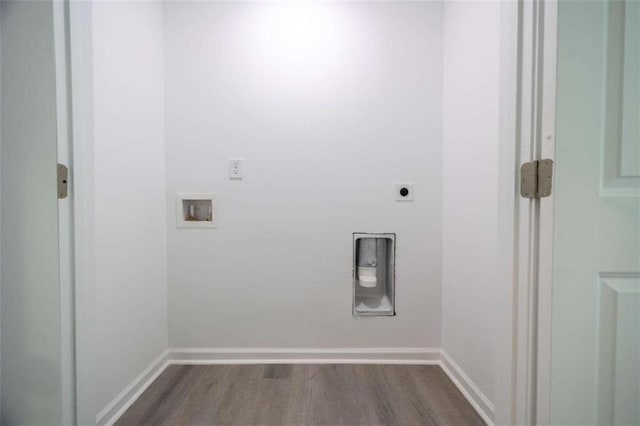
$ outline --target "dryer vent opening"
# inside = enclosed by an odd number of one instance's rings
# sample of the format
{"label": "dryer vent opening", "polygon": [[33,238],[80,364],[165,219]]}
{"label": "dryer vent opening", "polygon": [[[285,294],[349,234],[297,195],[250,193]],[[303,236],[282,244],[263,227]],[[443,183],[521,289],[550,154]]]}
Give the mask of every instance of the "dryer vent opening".
{"label": "dryer vent opening", "polygon": [[355,233],[353,240],[353,316],[395,316],[395,234],[391,233],[380,234],[360,233]]}

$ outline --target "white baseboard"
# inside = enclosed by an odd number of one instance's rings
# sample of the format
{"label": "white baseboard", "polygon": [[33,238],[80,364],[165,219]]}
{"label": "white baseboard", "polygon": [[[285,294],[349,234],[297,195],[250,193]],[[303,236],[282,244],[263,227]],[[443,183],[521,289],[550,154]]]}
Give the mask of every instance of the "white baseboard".
{"label": "white baseboard", "polygon": [[490,426],[494,425],[494,417],[495,407],[491,402],[467,375],[455,361],[443,350],[441,352],[441,366],[444,371],[486,423]]}
{"label": "white baseboard", "polygon": [[156,359],[97,415],[96,421],[97,425],[112,425],[137,399],[164,370],[168,365],[203,364],[342,364],[396,364],[439,365],[487,424],[493,425],[494,406],[456,363],[442,349],[430,348],[344,348],[322,349],[298,348],[173,348],[166,351]]}
{"label": "white baseboard", "polygon": [[429,348],[339,348],[321,349],[299,348],[239,348],[172,348],[170,352],[170,359],[172,364],[253,364],[258,363],[285,364],[289,363],[302,364],[308,363],[325,364],[331,363],[388,364],[437,364],[440,359],[440,350]]}
{"label": "white baseboard", "polygon": [[161,355],[151,362],[151,364],[108,404],[100,411],[96,417],[96,424],[100,426],[104,425],[109,426],[113,425],[117,420],[138,398],[165,369],[169,364],[169,350],[165,350]]}

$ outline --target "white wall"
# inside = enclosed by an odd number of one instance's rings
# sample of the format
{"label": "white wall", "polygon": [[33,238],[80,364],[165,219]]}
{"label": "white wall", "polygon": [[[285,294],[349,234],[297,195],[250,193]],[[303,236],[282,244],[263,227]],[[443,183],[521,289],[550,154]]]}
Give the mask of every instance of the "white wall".
{"label": "white wall", "polygon": [[[500,8],[498,2],[392,3],[322,3],[168,2],[164,4],[99,2],[94,5],[95,72],[97,337],[99,344],[97,406],[102,408],[166,347],[215,348],[442,348],[490,407],[494,399],[497,285],[497,242]],[[354,319],[351,314],[352,232],[397,232],[397,317]],[[176,229],[175,200],[177,192],[215,192],[220,198],[218,230]],[[415,203],[394,202],[394,183],[414,183]],[[244,158],[245,178],[237,182],[227,179],[228,161],[232,156]]]}
{"label": "white wall", "polygon": [[166,249],[166,197],[165,174],[162,4],[152,2],[97,2],[93,5],[95,189],[95,247],[96,269],[95,307],[96,325],[94,337],[97,369],[96,384],[96,406],[100,410],[167,348]]}
{"label": "white wall", "polygon": [[[308,3],[304,5],[245,3],[170,3],[165,5],[167,182],[170,347],[330,347],[440,347],[441,247],[442,6],[438,3]],[[354,319],[351,313],[352,232],[397,232],[397,317]],[[175,200],[176,192],[214,192],[220,194],[219,226],[218,230],[176,230]],[[394,202],[394,183],[415,183],[415,203]],[[229,157],[244,158],[245,180],[231,181],[226,177]]]}
{"label": "white wall", "polygon": [[475,1],[471,2],[446,2],[444,8],[444,104],[443,155],[443,297],[442,315],[443,327],[442,341],[443,349],[490,401],[494,400],[498,289],[497,259],[498,255],[498,162],[500,73],[500,2]]}

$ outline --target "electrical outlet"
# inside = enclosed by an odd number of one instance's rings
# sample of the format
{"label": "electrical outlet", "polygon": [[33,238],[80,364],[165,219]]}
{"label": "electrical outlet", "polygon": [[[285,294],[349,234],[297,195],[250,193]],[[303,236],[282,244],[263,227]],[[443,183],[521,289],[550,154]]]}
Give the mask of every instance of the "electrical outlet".
{"label": "electrical outlet", "polygon": [[243,179],[242,159],[237,158],[233,158],[229,160],[229,178],[232,179]]}
{"label": "electrical outlet", "polygon": [[412,184],[395,184],[396,201],[414,201],[414,189]]}

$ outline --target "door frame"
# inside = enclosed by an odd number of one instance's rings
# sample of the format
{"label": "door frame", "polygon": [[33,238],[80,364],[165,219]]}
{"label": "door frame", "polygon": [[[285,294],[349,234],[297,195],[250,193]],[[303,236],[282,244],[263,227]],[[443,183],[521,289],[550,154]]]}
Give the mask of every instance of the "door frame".
{"label": "door frame", "polygon": [[[519,195],[519,168],[522,163],[545,158],[555,160],[557,47],[558,0],[521,0],[503,5],[505,15],[514,16],[518,23],[515,35],[507,34],[507,43],[517,44],[502,46],[508,53],[502,67],[505,86],[502,90],[501,110],[499,234],[500,250],[500,287],[499,338],[496,373],[496,424],[541,425],[549,424],[551,352],[552,252],[554,195],[540,199],[526,199]],[[516,76],[513,81],[507,79],[509,75]]]}
{"label": "door frame", "polygon": [[509,4],[504,9],[517,9],[506,12],[517,15],[518,19],[515,54],[509,56],[516,80],[514,88],[508,87],[502,91],[510,98],[503,100],[501,114],[503,120],[501,144],[500,219],[501,269],[500,335],[497,373],[496,424],[539,425],[549,424],[551,352],[551,292],[554,195],[540,199],[529,199],[520,197],[520,164],[543,158],[555,160],[557,42],[558,0],[518,0],[517,5]]}
{"label": "door frame", "polygon": [[61,348],[61,361],[60,372],[61,376],[62,414],[63,424],[76,424],[76,399],[75,342],[74,271],[74,208],[72,139],[71,116],[71,78],[69,66],[69,26],[66,2],[52,1],[53,37],[55,61],[56,107],[56,130],[57,162],[67,166],[70,172],[68,197],[58,201],[58,240]]}
{"label": "door frame", "polygon": [[68,22],[68,46],[70,54],[68,64],[71,81],[71,125],[72,143],[71,154],[74,160],[73,180],[74,186],[74,252],[75,298],[74,302],[75,318],[75,387],[76,391],[75,410],[76,424],[83,425],[96,424],[95,393],[94,373],[96,366],[93,337],[95,328],[94,301],[95,258],[94,253],[94,202],[93,102],[92,1],[63,0],[66,6]]}
{"label": "door frame", "polygon": [[[552,341],[553,270],[554,207],[555,203],[555,190],[550,196],[539,200],[539,209],[537,213],[538,227],[538,243],[535,255],[537,259],[537,321],[535,325],[537,329],[536,371],[535,394],[535,420],[538,425],[550,425]],[[544,35],[541,74],[539,126],[540,134],[535,143],[539,159],[552,159],[555,163],[556,129],[558,26],[558,0],[548,0],[543,11],[542,22]]]}
{"label": "door frame", "polygon": [[[495,424],[549,424],[550,357],[551,339],[551,307],[553,216],[553,195],[544,199],[522,199],[519,194],[519,168],[521,163],[542,158],[554,159],[555,145],[556,63],[557,40],[557,0],[514,0],[501,3],[501,19],[502,23],[500,73],[503,84],[500,95],[499,172],[499,288],[496,361]],[[72,238],[75,318],[75,419],[78,424],[96,424],[93,375],[95,364],[94,344],[91,337],[95,321],[92,310],[94,294],[92,284],[95,277],[93,243],[93,186],[92,21],[92,2],[64,1],[67,30],[69,84],[70,158],[75,160],[72,180],[74,184],[72,213],[75,232]]]}

